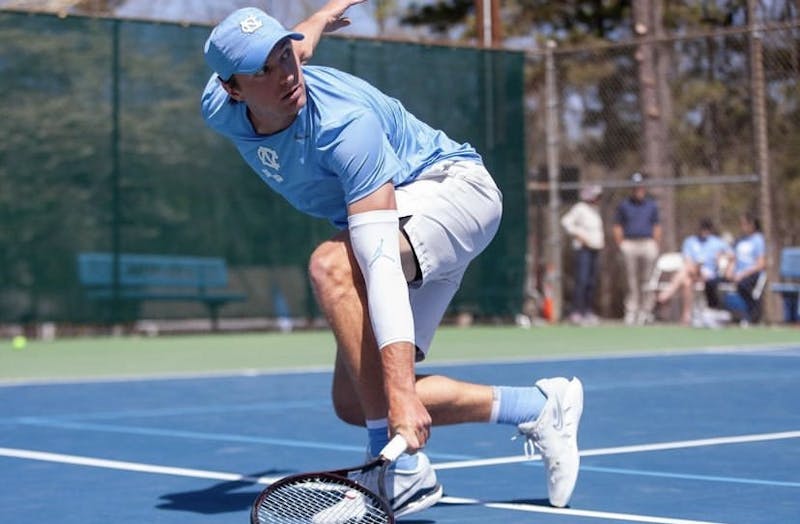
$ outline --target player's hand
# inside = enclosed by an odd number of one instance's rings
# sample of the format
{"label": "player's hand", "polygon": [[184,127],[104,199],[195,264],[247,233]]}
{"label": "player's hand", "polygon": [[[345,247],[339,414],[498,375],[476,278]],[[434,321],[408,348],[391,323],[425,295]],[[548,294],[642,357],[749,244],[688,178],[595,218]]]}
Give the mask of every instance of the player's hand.
{"label": "player's hand", "polygon": [[345,27],[351,25],[351,21],[348,17],[344,16],[345,11],[350,7],[357,4],[363,3],[367,0],[331,0],[320,10],[327,18],[324,32],[333,32]]}
{"label": "player's hand", "polygon": [[416,394],[408,394],[394,395],[389,400],[388,422],[391,435],[401,434],[407,441],[409,453],[413,453],[422,449],[426,444],[430,436],[430,430],[432,422],[431,416]]}
{"label": "player's hand", "polygon": [[408,444],[408,450],[412,453],[423,448],[429,438],[432,419],[416,392],[416,381],[414,365],[414,359],[416,351],[414,344],[407,342],[397,342],[388,344],[380,349],[385,392],[388,410],[388,420],[391,436],[400,434],[404,436]]}

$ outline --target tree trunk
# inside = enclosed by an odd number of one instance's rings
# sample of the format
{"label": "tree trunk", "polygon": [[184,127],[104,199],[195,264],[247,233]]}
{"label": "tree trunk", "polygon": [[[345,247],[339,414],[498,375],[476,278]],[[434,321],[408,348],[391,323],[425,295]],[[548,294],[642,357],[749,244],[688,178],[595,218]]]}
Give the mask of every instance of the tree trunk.
{"label": "tree trunk", "polygon": [[674,170],[670,167],[669,154],[669,122],[672,106],[667,79],[670,67],[670,56],[664,45],[655,40],[664,36],[663,23],[663,0],[634,0],[633,5],[634,28],[637,36],[641,41],[636,53],[640,91],[640,105],[642,117],[642,135],[643,169],[652,180],[667,182],[654,191],[660,203],[661,222],[663,230],[663,247],[672,251],[676,246],[675,208],[674,187],[669,183],[674,177]]}

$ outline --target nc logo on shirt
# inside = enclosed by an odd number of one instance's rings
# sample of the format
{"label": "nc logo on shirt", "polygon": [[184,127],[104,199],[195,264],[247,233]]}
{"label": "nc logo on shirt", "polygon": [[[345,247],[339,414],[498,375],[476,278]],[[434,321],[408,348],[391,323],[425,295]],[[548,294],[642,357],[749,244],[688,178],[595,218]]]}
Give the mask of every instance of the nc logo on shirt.
{"label": "nc logo on shirt", "polygon": [[255,16],[251,15],[241,21],[239,25],[243,33],[248,34],[254,33],[257,30],[263,25],[262,21]]}
{"label": "nc logo on shirt", "polygon": [[[257,155],[262,164],[271,169],[276,171],[280,169],[277,152],[273,149],[262,146],[257,149]],[[272,178],[279,183],[283,182],[283,178],[280,174],[274,173],[267,169],[262,169],[262,173],[268,178]]]}
{"label": "nc logo on shirt", "polygon": [[280,169],[280,165],[278,161],[278,156],[276,151],[266,147],[262,146],[258,148],[257,153],[258,157],[262,164],[272,169],[276,170]]}

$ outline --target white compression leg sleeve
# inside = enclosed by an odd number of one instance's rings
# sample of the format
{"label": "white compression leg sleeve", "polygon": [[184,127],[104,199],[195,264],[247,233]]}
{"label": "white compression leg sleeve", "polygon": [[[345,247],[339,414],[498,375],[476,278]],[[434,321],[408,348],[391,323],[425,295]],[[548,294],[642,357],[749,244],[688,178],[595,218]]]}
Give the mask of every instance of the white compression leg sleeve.
{"label": "white compression leg sleeve", "polygon": [[378,343],[378,347],[382,348],[391,343],[404,341],[414,343],[414,323],[409,300],[408,287],[402,270],[399,245],[399,218],[396,210],[376,210],[352,215],[348,218],[351,243],[366,284],[368,306],[372,327]]}

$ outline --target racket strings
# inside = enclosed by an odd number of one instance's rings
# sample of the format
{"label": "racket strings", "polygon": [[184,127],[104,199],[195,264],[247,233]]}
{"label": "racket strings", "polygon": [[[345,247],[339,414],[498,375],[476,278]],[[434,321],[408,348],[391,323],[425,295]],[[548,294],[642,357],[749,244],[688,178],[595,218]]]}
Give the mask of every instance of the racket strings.
{"label": "racket strings", "polygon": [[389,517],[378,500],[374,499],[370,494],[362,492],[345,483],[340,483],[330,478],[306,478],[278,486],[259,502],[255,512],[259,524],[387,524]]}

